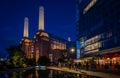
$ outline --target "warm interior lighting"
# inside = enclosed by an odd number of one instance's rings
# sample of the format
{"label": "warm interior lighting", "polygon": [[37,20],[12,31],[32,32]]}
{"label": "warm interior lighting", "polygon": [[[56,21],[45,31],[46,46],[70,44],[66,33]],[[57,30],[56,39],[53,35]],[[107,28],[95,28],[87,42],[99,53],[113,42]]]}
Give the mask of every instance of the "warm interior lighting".
{"label": "warm interior lighting", "polygon": [[96,36],[95,36],[85,41],[85,45],[89,45],[90,44],[98,41],[101,37],[98,35]]}
{"label": "warm interior lighting", "polygon": [[113,60],[116,60],[116,58],[113,58]]}
{"label": "warm interior lighting", "polygon": [[53,41],[52,45],[51,43],[51,48],[54,49],[58,49],[62,50],[66,49],[66,44],[58,41]]}
{"label": "warm interior lighting", "polygon": [[108,61],[110,58],[107,58]]}
{"label": "warm interior lighting", "polygon": [[85,47],[85,51],[93,50],[101,47],[101,43],[99,42],[92,44]]}

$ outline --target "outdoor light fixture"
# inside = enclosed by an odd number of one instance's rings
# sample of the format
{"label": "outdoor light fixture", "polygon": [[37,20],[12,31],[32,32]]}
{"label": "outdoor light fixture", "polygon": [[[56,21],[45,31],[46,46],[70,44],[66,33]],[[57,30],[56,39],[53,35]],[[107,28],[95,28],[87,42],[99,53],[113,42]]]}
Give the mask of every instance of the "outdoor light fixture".
{"label": "outdoor light fixture", "polygon": [[70,50],[72,53],[76,51],[74,50],[76,49],[72,48]]}

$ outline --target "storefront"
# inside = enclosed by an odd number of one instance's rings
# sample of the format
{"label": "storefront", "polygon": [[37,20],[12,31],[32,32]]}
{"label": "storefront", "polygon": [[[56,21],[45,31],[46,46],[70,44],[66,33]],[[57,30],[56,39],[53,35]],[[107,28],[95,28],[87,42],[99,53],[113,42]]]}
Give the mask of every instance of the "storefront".
{"label": "storefront", "polygon": [[117,69],[119,69],[115,67],[118,66],[120,66],[120,52],[115,52],[117,53],[109,53],[101,55],[97,55],[92,57],[88,57],[82,58],[78,60],[74,60],[74,62],[80,62],[84,67],[88,61],[89,65],[94,64],[95,65],[97,69],[114,69],[112,70]]}

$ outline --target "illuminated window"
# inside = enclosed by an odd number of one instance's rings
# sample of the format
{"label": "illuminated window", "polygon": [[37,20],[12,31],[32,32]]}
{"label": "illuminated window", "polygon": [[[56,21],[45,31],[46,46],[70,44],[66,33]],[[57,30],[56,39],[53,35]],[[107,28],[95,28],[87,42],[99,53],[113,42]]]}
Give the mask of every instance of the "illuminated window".
{"label": "illuminated window", "polygon": [[96,42],[101,38],[98,34],[98,36],[93,37],[85,41],[85,45],[88,45]]}
{"label": "illuminated window", "polygon": [[92,44],[85,47],[85,51],[88,51],[100,48],[101,47],[101,43],[99,42]]}

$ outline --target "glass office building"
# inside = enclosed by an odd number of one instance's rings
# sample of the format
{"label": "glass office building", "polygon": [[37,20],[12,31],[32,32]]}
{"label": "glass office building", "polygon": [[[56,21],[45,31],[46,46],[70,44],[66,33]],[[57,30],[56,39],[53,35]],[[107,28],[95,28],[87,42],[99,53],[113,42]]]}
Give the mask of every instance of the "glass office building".
{"label": "glass office building", "polygon": [[[120,5],[120,1],[118,0],[77,0],[77,33],[77,39],[80,43],[80,51],[81,57],[92,57],[97,56],[104,60],[107,59],[109,60],[110,58],[113,62],[115,60],[120,61],[120,8],[119,10]],[[109,62],[111,61],[106,61]]]}

